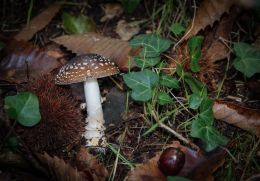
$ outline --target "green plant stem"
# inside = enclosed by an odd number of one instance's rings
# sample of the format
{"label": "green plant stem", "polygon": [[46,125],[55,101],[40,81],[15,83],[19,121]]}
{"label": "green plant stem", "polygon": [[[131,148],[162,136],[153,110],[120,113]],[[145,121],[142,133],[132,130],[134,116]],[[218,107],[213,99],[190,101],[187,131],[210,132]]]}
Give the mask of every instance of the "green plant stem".
{"label": "green plant stem", "polygon": [[217,93],[216,99],[218,99],[220,95],[221,90],[227,77],[227,73],[229,68],[230,60],[229,56],[227,59],[227,63],[225,73],[223,78],[218,88]]}
{"label": "green plant stem", "polygon": [[108,148],[115,154],[119,156],[117,157],[124,162],[124,163],[130,167],[130,169],[133,169],[135,167],[134,164],[133,164],[127,160],[124,156],[120,154],[121,153],[117,151],[119,150],[117,150],[110,144],[108,144]]}
{"label": "green plant stem", "polygon": [[29,26],[31,18],[32,11],[34,0],[30,0],[29,8],[27,14],[27,25],[25,26]]}

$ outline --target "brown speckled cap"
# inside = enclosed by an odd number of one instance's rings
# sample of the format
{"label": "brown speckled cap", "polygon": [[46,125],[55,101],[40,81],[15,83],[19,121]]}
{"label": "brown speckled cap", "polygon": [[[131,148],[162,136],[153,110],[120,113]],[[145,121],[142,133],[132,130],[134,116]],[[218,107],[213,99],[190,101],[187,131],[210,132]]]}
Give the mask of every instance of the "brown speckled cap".
{"label": "brown speckled cap", "polygon": [[73,58],[70,62],[61,67],[61,68],[55,78],[55,83],[58,84],[68,84],[82,82],[90,78],[100,78],[112,75],[119,73],[119,70],[115,63],[113,62],[109,59],[97,54],[84,54]]}

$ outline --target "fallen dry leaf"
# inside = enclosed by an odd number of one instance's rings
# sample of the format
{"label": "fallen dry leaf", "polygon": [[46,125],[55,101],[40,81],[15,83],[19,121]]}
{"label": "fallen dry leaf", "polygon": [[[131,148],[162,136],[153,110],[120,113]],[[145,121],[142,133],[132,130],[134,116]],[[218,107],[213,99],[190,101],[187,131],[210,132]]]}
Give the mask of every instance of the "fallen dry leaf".
{"label": "fallen dry leaf", "polygon": [[100,20],[100,22],[104,22],[108,20],[115,18],[113,17],[117,17],[119,16],[123,13],[123,9],[120,3],[104,3],[106,4],[102,4],[101,7],[105,14]]}
{"label": "fallen dry leaf", "polygon": [[200,6],[199,7],[195,15],[193,22],[191,22],[184,36],[185,36],[185,39],[189,39],[191,36],[196,35],[199,31],[203,29],[209,25],[212,26],[215,21],[219,20],[222,15],[226,12],[228,12],[231,7],[234,3],[234,0],[204,0]]}
{"label": "fallen dry leaf", "polygon": [[120,70],[128,70],[129,59],[129,54],[133,56],[138,54],[139,49],[133,49],[129,47],[128,42],[121,40],[103,36],[99,34],[90,32],[92,33],[88,33],[76,35],[67,35],[58,37],[52,40],[55,42],[59,44],[64,46],[73,52],[79,54],[94,53],[109,57],[118,65]]}
{"label": "fallen dry leaf", "polygon": [[7,46],[5,50],[6,55],[0,62],[0,80],[3,80],[11,82],[18,83],[26,82],[32,78],[36,78],[39,76],[50,72],[61,65],[57,58],[57,55],[52,52],[50,53],[28,42],[12,40]]}
{"label": "fallen dry leaf", "polygon": [[251,109],[240,106],[229,102],[217,100],[216,102],[215,100],[213,107],[213,111],[215,118],[221,120],[245,130],[255,134],[259,137],[260,135],[260,110],[256,109]]}
{"label": "fallen dry leaf", "polygon": [[108,176],[108,172],[106,168],[101,164],[98,161],[95,157],[88,152],[87,148],[83,147],[81,147],[77,155],[76,160],[76,165],[79,171],[84,172],[86,171],[91,173],[92,175],[94,180],[100,180],[98,181],[106,180],[104,179]]}
{"label": "fallen dry leaf", "polygon": [[[202,54],[201,58],[199,62],[201,69],[198,75],[201,81],[205,83],[210,90],[215,90],[218,86],[219,81],[220,65],[217,61],[221,60],[229,56],[230,50],[228,42],[229,42],[233,23],[238,13],[238,8],[232,8],[229,14],[222,17],[219,22],[215,24],[211,29],[205,32],[205,37],[202,48]],[[170,68],[167,73],[171,73],[170,69],[175,70],[177,63],[182,64],[185,69],[190,69],[190,60],[188,48],[187,41],[183,41],[180,45],[173,53],[168,61],[167,68]]]}
{"label": "fallen dry leaf", "polygon": [[199,61],[201,69],[199,73],[199,77],[201,81],[202,81],[212,90],[218,89],[217,88],[220,80],[219,76],[220,68],[219,66],[220,64],[216,62],[229,56],[230,52],[229,44],[228,43],[230,40],[230,35],[232,28],[233,23],[238,13],[238,9],[236,8],[232,8],[229,14],[221,18],[220,22],[214,25],[212,29],[205,34],[205,39],[203,43],[202,53],[202,57],[200,61]]}
{"label": "fallen dry leaf", "polygon": [[[185,161],[184,166],[181,170],[177,176],[188,178],[193,180],[206,181],[210,181],[214,180],[212,175],[219,167],[223,165],[224,162],[225,152],[221,150],[216,150],[206,155],[201,152],[197,152],[186,147],[181,145],[177,140],[172,143],[166,147],[172,147],[180,149],[181,151],[185,153]],[[147,180],[152,181],[162,181],[166,180],[166,176],[159,170],[158,165],[158,161],[160,157],[161,151],[157,155],[151,159],[146,163],[137,165],[137,167],[133,170],[128,173],[127,180],[132,181],[143,181]]]}
{"label": "fallen dry leaf", "polygon": [[30,22],[29,26],[27,26],[20,31],[14,38],[14,39],[18,40],[22,40],[27,41],[31,39],[34,35],[36,33],[45,27],[52,19],[60,9],[61,8],[61,4],[57,3],[55,3],[49,7],[37,16],[33,18]]}
{"label": "fallen dry leaf", "polygon": [[120,20],[117,24],[116,28],[116,32],[120,37],[121,39],[126,41],[130,39],[140,31],[140,28],[138,24],[127,23],[125,20]]}
{"label": "fallen dry leaf", "polygon": [[93,180],[92,177],[93,176],[89,173],[83,173],[74,168],[70,165],[66,163],[65,162],[64,160],[57,157],[56,156],[52,157],[46,153],[42,154],[37,154],[37,158],[38,157],[40,162],[49,170],[50,176],[53,179],[51,180],[64,181],[80,181]]}

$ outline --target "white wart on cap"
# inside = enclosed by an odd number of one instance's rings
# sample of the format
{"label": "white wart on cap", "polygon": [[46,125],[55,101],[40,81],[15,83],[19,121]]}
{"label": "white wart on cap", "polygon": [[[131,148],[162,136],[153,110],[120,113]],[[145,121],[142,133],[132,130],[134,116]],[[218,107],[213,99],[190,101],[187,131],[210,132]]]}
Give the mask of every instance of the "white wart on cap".
{"label": "white wart on cap", "polygon": [[55,78],[55,83],[58,84],[62,85],[67,84],[76,83],[85,81],[90,78],[100,78],[113,75],[119,73],[119,70],[115,63],[113,62],[109,59],[97,54],[84,54],[73,58],[70,62],[63,66],[61,68]]}

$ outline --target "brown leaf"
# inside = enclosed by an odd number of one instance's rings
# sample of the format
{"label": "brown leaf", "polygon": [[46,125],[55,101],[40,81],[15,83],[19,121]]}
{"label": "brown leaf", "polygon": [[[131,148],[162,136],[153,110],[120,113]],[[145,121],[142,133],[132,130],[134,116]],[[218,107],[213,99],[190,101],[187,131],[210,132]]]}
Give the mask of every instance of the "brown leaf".
{"label": "brown leaf", "polygon": [[223,42],[223,40],[230,40],[230,35],[234,21],[237,16],[238,10],[237,8],[232,8],[232,9],[228,15],[222,17],[220,21],[217,25],[213,27],[213,30],[209,31],[205,37],[202,50],[203,54],[203,59],[207,60],[209,62],[215,62],[222,59],[226,58],[230,51],[229,50],[228,45]]}
{"label": "brown leaf", "polygon": [[18,83],[27,82],[29,78],[36,78],[39,76],[50,72],[61,65],[58,61],[56,55],[52,58],[53,52],[49,53],[32,44],[28,42],[18,41],[12,40],[7,46],[5,51],[7,55],[0,61],[0,79],[11,82]]}
{"label": "brown leaf", "polygon": [[[183,167],[177,176],[188,178],[193,180],[206,181],[210,181],[214,180],[212,175],[216,170],[218,168],[224,163],[225,152],[221,150],[217,150],[206,155],[201,152],[197,152],[186,147],[181,145],[178,141],[174,141],[171,145],[166,146],[168,147],[172,147],[180,149],[181,151],[185,153],[185,162]],[[161,151],[156,156],[151,159],[146,163],[140,164],[133,170],[129,172],[127,180],[132,181],[141,181],[145,180],[154,181],[162,181],[166,180],[166,178],[159,169],[157,164],[160,157]]]}
{"label": "brown leaf", "polygon": [[256,109],[251,109],[240,106],[229,102],[218,100],[214,102],[213,108],[213,112],[216,119],[219,119],[228,123],[255,134],[259,137],[260,135],[260,110]]}
{"label": "brown leaf", "polygon": [[104,3],[106,4],[101,4],[101,7],[105,14],[100,20],[100,22],[104,22],[112,19],[119,16],[123,13],[123,8],[121,4],[119,3]]}
{"label": "brown leaf", "polygon": [[220,69],[219,65],[221,65],[216,62],[229,56],[230,51],[228,43],[230,39],[230,35],[232,28],[233,23],[238,13],[238,9],[236,8],[232,8],[229,14],[221,18],[220,22],[214,25],[213,28],[206,32],[205,39],[203,44],[202,53],[202,57],[200,61],[201,71],[200,69],[199,76],[200,80],[204,82],[211,90],[215,90],[218,86],[218,83],[220,79],[219,76]]}
{"label": "brown leaf", "polygon": [[231,7],[234,3],[234,0],[204,0],[198,9],[194,18],[194,21],[190,23],[189,27],[188,27],[186,32],[185,35],[184,34],[186,40],[192,36],[197,34],[199,31],[203,29],[209,25],[212,26],[215,21],[219,20],[222,15],[226,12],[228,12]]}
{"label": "brown leaf", "polygon": [[65,162],[64,160],[57,157],[56,156],[52,157],[46,153],[42,154],[37,154],[37,156],[42,164],[49,169],[49,173],[51,174],[52,180],[63,181],[81,181],[92,180],[91,174],[90,173],[86,174],[84,174],[80,172],[76,169],[74,168],[70,165],[66,163]]}
{"label": "brown leaf", "polygon": [[83,147],[81,147],[77,155],[76,160],[77,167],[79,170],[83,172],[88,171],[92,174],[94,180],[102,181],[103,180],[108,176],[108,172],[106,168],[101,164],[100,164],[96,158],[88,152],[87,148]]}
{"label": "brown leaf", "polygon": [[61,4],[57,3],[55,3],[49,7],[37,16],[33,18],[30,22],[29,26],[27,26],[20,31],[14,38],[14,39],[19,40],[23,40],[27,41],[31,39],[34,35],[36,33],[45,27],[52,19],[60,9],[61,8]]}
{"label": "brown leaf", "polygon": [[104,56],[109,57],[118,65],[121,70],[128,70],[129,65],[128,67],[129,61],[128,62],[129,54],[130,52],[133,56],[134,55],[138,53],[133,50],[136,50],[129,47],[128,42],[121,40],[108,37],[105,37],[99,34],[91,32],[91,33],[80,34],[74,35],[67,35],[58,37],[52,40],[55,42],[59,44],[64,46],[73,52],[78,53],[76,54],[96,53]]}

